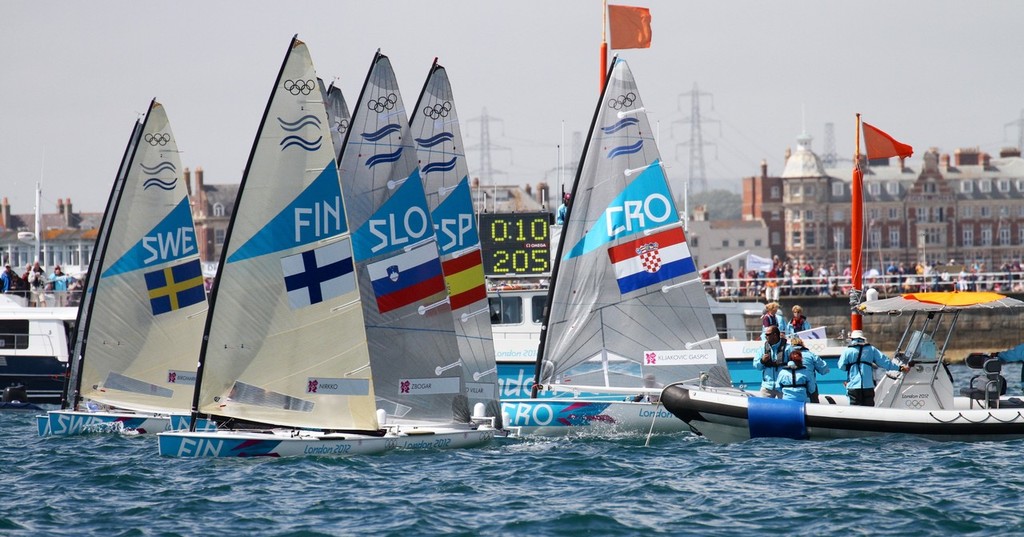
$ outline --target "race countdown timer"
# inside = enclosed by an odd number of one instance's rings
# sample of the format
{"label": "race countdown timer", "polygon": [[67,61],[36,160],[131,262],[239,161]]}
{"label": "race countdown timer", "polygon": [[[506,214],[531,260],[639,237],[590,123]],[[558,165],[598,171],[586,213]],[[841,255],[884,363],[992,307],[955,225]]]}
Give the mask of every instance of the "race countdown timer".
{"label": "race countdown timer", "polygon": [[550,242],[549,227],[552,221],[552,214],[547,212],[535,213],[485,213],[479,215],[480,238],[484,269],[487,275],[535,275],[551,272]]}

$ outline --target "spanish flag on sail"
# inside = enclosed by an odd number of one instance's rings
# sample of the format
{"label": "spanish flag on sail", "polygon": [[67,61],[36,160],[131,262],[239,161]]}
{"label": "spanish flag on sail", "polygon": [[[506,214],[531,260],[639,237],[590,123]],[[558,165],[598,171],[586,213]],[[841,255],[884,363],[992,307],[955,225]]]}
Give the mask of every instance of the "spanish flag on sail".
{"label": "spanish flag on sail", "polygon": [[443,262],[443,269],[449,293],[451,309],[456,310],[486,298],[486,289],[480,249],[476,249],[471,252]]}

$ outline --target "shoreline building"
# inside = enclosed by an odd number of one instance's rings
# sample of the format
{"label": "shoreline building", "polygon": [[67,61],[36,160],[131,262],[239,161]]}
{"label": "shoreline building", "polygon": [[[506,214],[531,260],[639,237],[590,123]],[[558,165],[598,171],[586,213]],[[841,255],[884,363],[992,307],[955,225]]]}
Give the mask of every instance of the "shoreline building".
{"label": "shoreline building", "polygon": [[[958,148],[952,156],[930,147],[923,155],[920,169],[911,168],[899,159],[877,159],[863,162],[864,179],[865,267],[882,270],[890,264],[979,265],[995,271],[1000,265],[1020,262],[1024,256],[1024,160],[1017,148],[1004,148],[996,159],[976,148]],[[782,258],[802,258],[816,264],[836,262],[839,267],[849,262],[852,163],[841,167],[825,168],[820,158],[811,150],[811,136],[803,135],[797,138],[797,150],[787,154],[783,174],[769,177],[766,163],[762,162],[760,175],[743,178],[743,219],[763,219],[768,230],[771,253]]]}

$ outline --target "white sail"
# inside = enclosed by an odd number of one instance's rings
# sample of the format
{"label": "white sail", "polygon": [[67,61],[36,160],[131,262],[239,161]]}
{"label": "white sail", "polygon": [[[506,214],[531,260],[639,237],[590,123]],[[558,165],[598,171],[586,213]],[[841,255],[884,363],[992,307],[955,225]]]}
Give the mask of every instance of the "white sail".
{"label": "white sail", "polygon": [[84,302],[91,307],[85,320],[83,341],[89,342],[81,358],[80,397],[126,409],[157,412],[186,411],[190,404],[207,305],[191,211],[177,146],[162,104],[152,102],[133,155],[125,170],[123,187],[113,195],[89,279],[94,283]]}
{"label": "white sail", "polygon": [[211,309],[202,356],[196,405],[199,413],[275,425],[327,429],[377,430],[374,397],[359,294],[352,270],[352,246],[323,96],[306,44],[294,38],[275,83],[242,180],[211,301]]}
{"label": "white sail", "polygon": [[658,387],[711,371],[717,379],[728,379],[725,361],[701,281],[689,253],[681,223],[645,111],[632,75],[625,61],[615,59],[589,134],[584,161],[573,186],[571,207],[562,235],[549,297],[549,312],[539,354],[538,383],[617,387]]}
{"label": "white sail", "polygon": [[389,59],[377,52],[356,105],[341,157],[341,178],[353,233],[353,244],[360,289],[364,298],[364,311],[378,407],[399,420],[469,421],[469,412],[462,379],[462,364],[447,296],[430,211],[426,201],[405,110]]}
{"label": "white sail", "polygon": [[332,83],[329,87],[324,87],[322,79],[317,79],[324,93],[325,102],[329,120],[329,126],[336,153],[336,160],[340,160],[344,137],[347,132],[350,123],[351,115],[346,101],[340,89]]}
{"label": "white sail", "polygon": [[96,267],[87,272],[76,318],[74,331],[71,343],[71,352],[61,405],[61,409],[76,408],[79,401],[78,397],[81,360],[86,345],[85,332],[93,302],[94,292],[99,273],[100,255],[100,246],[106,243],[106,238],[112,223],[112,213],[122,190],[137,146],[142,136],[143,124],[142,120],[136,120],[133,126],[131,134],[109,194],[104,213],[90,256],[88,267]]}
{"label": "white sail", "polygon": [[468,179],[468,168],[452,90],[445,68],[437,64],[435,60],[412,114],[411,129],[419,158],[426,196],[437,230],[438,247],[441,257],[463,366],[462,372],[470,404],[481,402],[488,406],[490,415],[499,415],[497,373],[480,244]]}

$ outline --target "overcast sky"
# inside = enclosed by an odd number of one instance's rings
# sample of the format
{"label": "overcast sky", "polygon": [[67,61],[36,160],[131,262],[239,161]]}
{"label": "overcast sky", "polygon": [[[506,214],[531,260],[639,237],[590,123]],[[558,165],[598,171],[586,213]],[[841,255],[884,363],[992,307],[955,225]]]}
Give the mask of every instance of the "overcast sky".
{"label": "overcast sky", "polygon": [[[165,106],[186,167],[204,167],[207,183],[238,183],[288,42],[294,33],[308,44],[319,76],[337,82],[352,106],[377,47],[392,59],[407,108],[413,105],[435,55],[448,70],[465,136],[470,169],[478,171],[482,111],[489,113],[492,163],[499,183],[556,183],[563,124],[566,153],[572,150],[572,133],[588,129],[598,93],[601,4],[599,0],[192,1],[3,1],[0,5],[0,50],[4,51],[0,89],[0,195],[9,198],[14,213],[31,213],[35,182],[43,182],[43,212],[54,212],[57,198],[71,198],[76,211],[101,211],[133,123],[154,96]],[[653,21],[653,48],[625,51],[653,123],[659,126],[661,150],[673,180],[689,176],[690,95],[695,83],[702,93],[704,160],[709,184],[738,184],[740,178],[757,174],[764,158],[771,174],[781,173],[784,153],[804,128],[814,137],[812,148],[820,154],[825,150],[825,123],[833,123],[836,153],[848,159],[854,151],[854,113],[916,148],[911,165],[919,168],[921,152],[932,146],[949,153],[960,147],[976,147],[993,154],[1018,143],[1016,123],[1024,108],[1024,2],[927,0],[807,1],[729,1],[637,0],[618,3],[650,7]]]}

